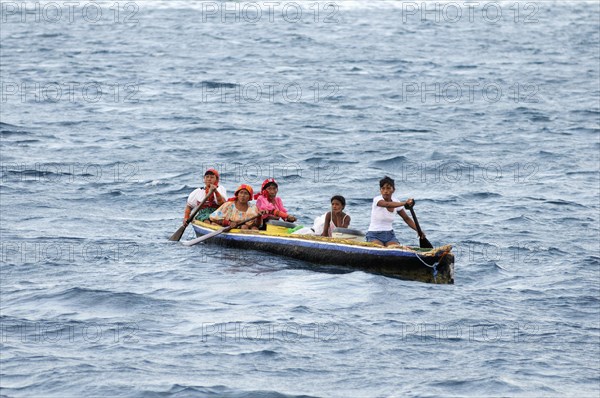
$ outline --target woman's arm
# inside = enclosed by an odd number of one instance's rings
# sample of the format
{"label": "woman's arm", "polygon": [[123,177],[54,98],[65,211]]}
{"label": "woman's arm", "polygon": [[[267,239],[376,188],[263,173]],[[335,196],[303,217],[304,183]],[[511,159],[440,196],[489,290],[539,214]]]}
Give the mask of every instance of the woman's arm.
{"label": "woman's arm", "polygon": [[378,207],[391,208],[405,207],[408,203],[408,206],[412,206],[413,203],[414,205],[414,199],[410,198],[403,202],[401,200],[400,202],[390,201],[380,200],[376,203]]}
{"label": "woman's arm", "polygon": [[[414,230],[417,231],[416,226],[414,222],[411,217],[410,218],[403,208],[397,213],[402,217],[402,218],[407,225]],[[424,232],[423,235],[424,236],[425,236]]]}
{"label": "woman's arm", "polygon": [[227,214],[230,207],[234,202],[225,202],[225,203],[212,213],[211,213],[209,217],[211,221],[217,224],[222,225],[228,224],[227,219]]}
{"label": "woman's arm", "polygon": [[186,224],[191,212],[192,209],[187,203],[186,206],[184,213],[184,224]]}
{"label": "woman's arm", "polygon": [[296,217],[288,213],[288,211],[283,204],[283,203],[281,199],[282,198],[276,197],[277,206],[279,210],[279,214],[275,213],[275,215],[277,215],[285,221],[292,222],[298,221]]}
{"label": "woman's arm", "polygon": [[324,223],[323,231],[321,235],[321,236],[328,237],[329,235],[329,231],[331,219],[331,212],[327,212],[326,215]]}
{"label": "woman's arm", "polygon": [[221,193],[218,188],[216,189],[215,190],[215,195],[216,201],[218,205],[221,205],[225,203],[226,199]]}
{"label": "woman's arm", "polygon": [[345,214],[343,219],[342,222],[342,228],[348,228],[350,224],[351,218],[349,215]]}

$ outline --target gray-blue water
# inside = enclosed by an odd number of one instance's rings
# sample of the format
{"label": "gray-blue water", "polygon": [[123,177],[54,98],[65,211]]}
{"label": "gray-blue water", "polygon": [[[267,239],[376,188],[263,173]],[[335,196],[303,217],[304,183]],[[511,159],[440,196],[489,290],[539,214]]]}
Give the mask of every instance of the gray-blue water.
{"label": "gray-blue water", "polygon": [[[200,396],[435,397],[597,397],[600,393],[599,151],[600,147],[600,7],[598,2],[402,3],[313,2],[247,3],[137,1],[100,3],[2,2],[1,47],[2,226],[0,395],[8,397],[193,397]],[[433,244],[455,244],[456,285],[441,286],[398,280],[337,267],[322,267],[281,257],[202,244],[189,249],[166,240],[180,225],[186,198],[208,166],[216,166],[229,193],[242,181],[257,186],[270,175],[280,181],[280,195],[291,212],[306,224],[327,210],[333,193],[345,195],[354,228],[367,229],[371,199],[378,194],[378,180],[386,174],[396,179],[399,197],[414,197],[420,222]],[[402,242],[416,245],[417,238],[399,219],[394,226]]]}

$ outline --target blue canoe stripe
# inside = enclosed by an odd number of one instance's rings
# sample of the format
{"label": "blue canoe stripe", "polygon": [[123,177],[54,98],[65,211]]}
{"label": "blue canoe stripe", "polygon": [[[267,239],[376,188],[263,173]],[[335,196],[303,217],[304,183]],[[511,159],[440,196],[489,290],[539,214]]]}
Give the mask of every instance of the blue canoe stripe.
{"label": "blue canoe stripe", "polygon": [[[278,243],[282,245],[290,246],[291,245],[316,249],[320,249],[337,250],[343,253],[354,253],[361,254],[382,255],[388,257],[408,257],[413,258],[417,255],[423,258],[431,258],[431,256],[423,256],[422,253],[397,249],[373,248],[336,243],[305,240],[301,238],[289,238],[278,236],[261,235],[239,234],[223,233],[220,237],[235,241],[242,241],[262,243]],[[193,228],[198,235],[204,235],[213,232],[213,229],[205,228],[193,224]]]}

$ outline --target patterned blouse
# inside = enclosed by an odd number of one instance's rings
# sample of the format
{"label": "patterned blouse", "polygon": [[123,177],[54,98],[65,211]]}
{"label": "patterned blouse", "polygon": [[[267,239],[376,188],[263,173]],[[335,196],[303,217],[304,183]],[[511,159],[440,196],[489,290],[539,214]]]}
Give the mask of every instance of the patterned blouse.
{"label": "patterned blouse", "polygon": [[[252,203],[248,203],[248,207],[247,211],[243,212],[237,209],[234,201],[227,201],[216,210],[210,215],[210,221],[220,221],[227,220],[231,222],[238,222],[255,216],[259,214],[259,210],[257,209],[256,205]],[[253,220],[246,223],[251,228],[256,220]]]}

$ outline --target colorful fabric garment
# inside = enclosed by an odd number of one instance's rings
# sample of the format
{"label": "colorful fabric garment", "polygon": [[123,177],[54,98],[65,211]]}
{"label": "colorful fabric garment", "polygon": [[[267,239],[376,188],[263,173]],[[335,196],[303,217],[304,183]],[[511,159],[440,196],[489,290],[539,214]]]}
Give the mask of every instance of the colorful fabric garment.
{"label": "colorful fabric garment", "polygon": [[240,184],[236,189],[234,193],[234,197],[227,199],[229,201],[235,201],[237,198],[238,194],[240,190],[245,190],[249,193],[250,197],[250,200],[252,200],[253,196],[253,189],[250,185],[246,184]]}
{"label": "colorful fabric garment", "polygon": [[[259,210],[257,208],[255,204],[249,202],[247,211],[243,212],[237,209],[234,202],[227,201],[210,215],[210,221],[222,221],[226,220],[230,222],[230,223],[243,221],[244,220],[255,216],[259,214]],[[255,220],[253,220],[245,224],[250,227],[254,226],[253,225]]]}
{"label": "colorful fabric garment", "polygon": [[267,186],[274,184],[278,189],[278,184],[274,178],[267,178],[262,184],[261,188],[261,192],[254,196],[254,199],[257,200],[261,195],[268,199],[269,193],[268,195],[268,191],[266,191]]}
{"label": "colorful fabric garment", "polygon": [[273,184],[278,187],[278,184],[274,178],[268,178],[262,182],[261,191],[265,191],[267,186],[268,185]]}
{"label": "colorful fabric garment", "polygon": [[[277,196],[272,203],[268,198],[268,196],[260,195],[257,200],[256,204],[257,208],[261,211],[268,211],[269,213],[262,216],[263,220],[270,216],[274,216],[278,217],[287,218],[287,211],[283,204],[282,200]],[[282,217],[283,214],[286,217]]]}
{"label": "colorful fabric garment", "polygon": [[[201,188],[198,188],[191,193],[188,197],[187,204],[189,207],[193,208],[203,201],[208,191],[205,187]],[[203,204],[202,209],[209,208],[218,208],[219,206],[216,199],[216,195],[214,191],[210,198]],[[225,187],[218,185],[217,190],[225,200],[227,193]]]}
{"label": "colorful fabric garment", "polygon": [[206,207],[208,208],[203,208],[199,210],[195,217],[195,219],[201,221],[205,221],[209,219],[211,214],[216,210],[217,210],[217,207]]}

